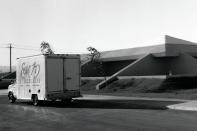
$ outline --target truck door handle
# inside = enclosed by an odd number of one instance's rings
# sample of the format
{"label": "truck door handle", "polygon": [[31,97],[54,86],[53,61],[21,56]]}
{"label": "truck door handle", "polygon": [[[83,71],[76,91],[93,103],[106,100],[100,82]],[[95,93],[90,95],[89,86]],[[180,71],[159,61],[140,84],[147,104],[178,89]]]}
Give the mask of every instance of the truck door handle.
{"label": "truck door handle", "polygon": [[70,77],[66,77],[67,80],[73,79]]}

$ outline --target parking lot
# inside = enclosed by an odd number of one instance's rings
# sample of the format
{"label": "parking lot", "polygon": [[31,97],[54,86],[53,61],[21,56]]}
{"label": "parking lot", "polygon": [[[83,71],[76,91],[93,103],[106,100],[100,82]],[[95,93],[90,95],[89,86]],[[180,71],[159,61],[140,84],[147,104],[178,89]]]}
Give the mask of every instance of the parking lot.
{"label": "parking lot", "polygon": [[158,130],[180,130],[197,130],[196,120],[197,122],[197,113],[190,111],[180,111],[170,110],[165,107],[172,104],[181,103],[180,101],[169,101],[155,100],[132,99],[126,99],[126,96],[124,99],[120,99],[120,97],[108,97],[92,96],[76,99],[72,103],[50,102],[41,102],[39,106],[33,106],[31,102],[25,102],[19,101],[13,104],[8,103],[7,97],[3,92],[0,97],[0,110],[1,114],[0,121],[0,130],[4,131],[31,130],[45,130],[49,131],[60,130],[73,130],[71,131],[78,130],[82,131],[93,130],[107,130],[120,131],[126,130],[130,131],[141,130],[151,130],[149,131]]}

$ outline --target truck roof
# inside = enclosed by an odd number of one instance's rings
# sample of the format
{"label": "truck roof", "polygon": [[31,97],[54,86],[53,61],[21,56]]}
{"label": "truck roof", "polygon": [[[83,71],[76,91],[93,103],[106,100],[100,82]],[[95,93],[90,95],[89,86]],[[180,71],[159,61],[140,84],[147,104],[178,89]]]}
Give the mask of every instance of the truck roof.
{"label": "truck roof", "polygon": [[22,57],[17,58],[17,59],[24,58],[32,57],[37,56],[42,56],[51,57],[64,58],[80,58],[80,55],[78,54],[36,54],[38,55],[34,55]]}

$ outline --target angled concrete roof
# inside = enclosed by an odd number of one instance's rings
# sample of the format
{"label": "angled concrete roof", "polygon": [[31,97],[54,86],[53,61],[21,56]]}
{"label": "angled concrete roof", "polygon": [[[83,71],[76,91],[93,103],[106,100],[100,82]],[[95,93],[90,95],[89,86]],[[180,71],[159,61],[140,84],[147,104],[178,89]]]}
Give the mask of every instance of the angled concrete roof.
{"label": "angled concrete roof", "polygon": [[[152,54],[157,57],[165,57],[176,56],[180,54],[178,53],[187,53],[193,56],[197,56],[197,43],[191,42],[184,40],[176,38],[167,35],[166,34],[164,43],[162,43],[158,45],[142,47],[134,48],[123,49],[107,51],[101,52],[101,55],[100,60],[103,61],[110,61],[129,60],[134,60],[139,58],[143,56],[148,54]],[[82,60],[85,56],[86,55],[82,55]]]}
{"label": "angled concrete roof", "polygon": [[187,53],[193,56],[197,56],[197,43],[192,42],[176,38],[169,36],[165,36],[165,47],[166,56],[174,56],[179,54],[180,53]]}
{"label": "angled concrete roof", "polygon": [[143,47],[134,48],[124,49],[108,51],[101,52],[101,58],[99,58],[103,61],[111,61],[122,60],[137,59],[147,54],[154,53],[163,53],[165,52],[165,48],[164,43],[163,45],[159,45]]}
{"label": "angled concrete roof", "polygon": [[165,35],[165,44],[181,44],[192,45],[196,45],[197,43],[192,42],[181,39],[177,38],[171,36]]}

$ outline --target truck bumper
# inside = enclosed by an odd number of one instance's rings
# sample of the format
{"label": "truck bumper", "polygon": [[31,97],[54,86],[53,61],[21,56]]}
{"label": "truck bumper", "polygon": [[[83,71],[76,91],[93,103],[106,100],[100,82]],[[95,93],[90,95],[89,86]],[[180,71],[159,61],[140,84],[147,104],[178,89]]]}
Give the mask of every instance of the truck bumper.
{"label": "truck bumper", "polygon": [[56,92],[51,92],[47,94],[47,99],[66,99],[71,98],[82,97],[81,92],[80,94],[80,90],[75,90],[73,91]]}

